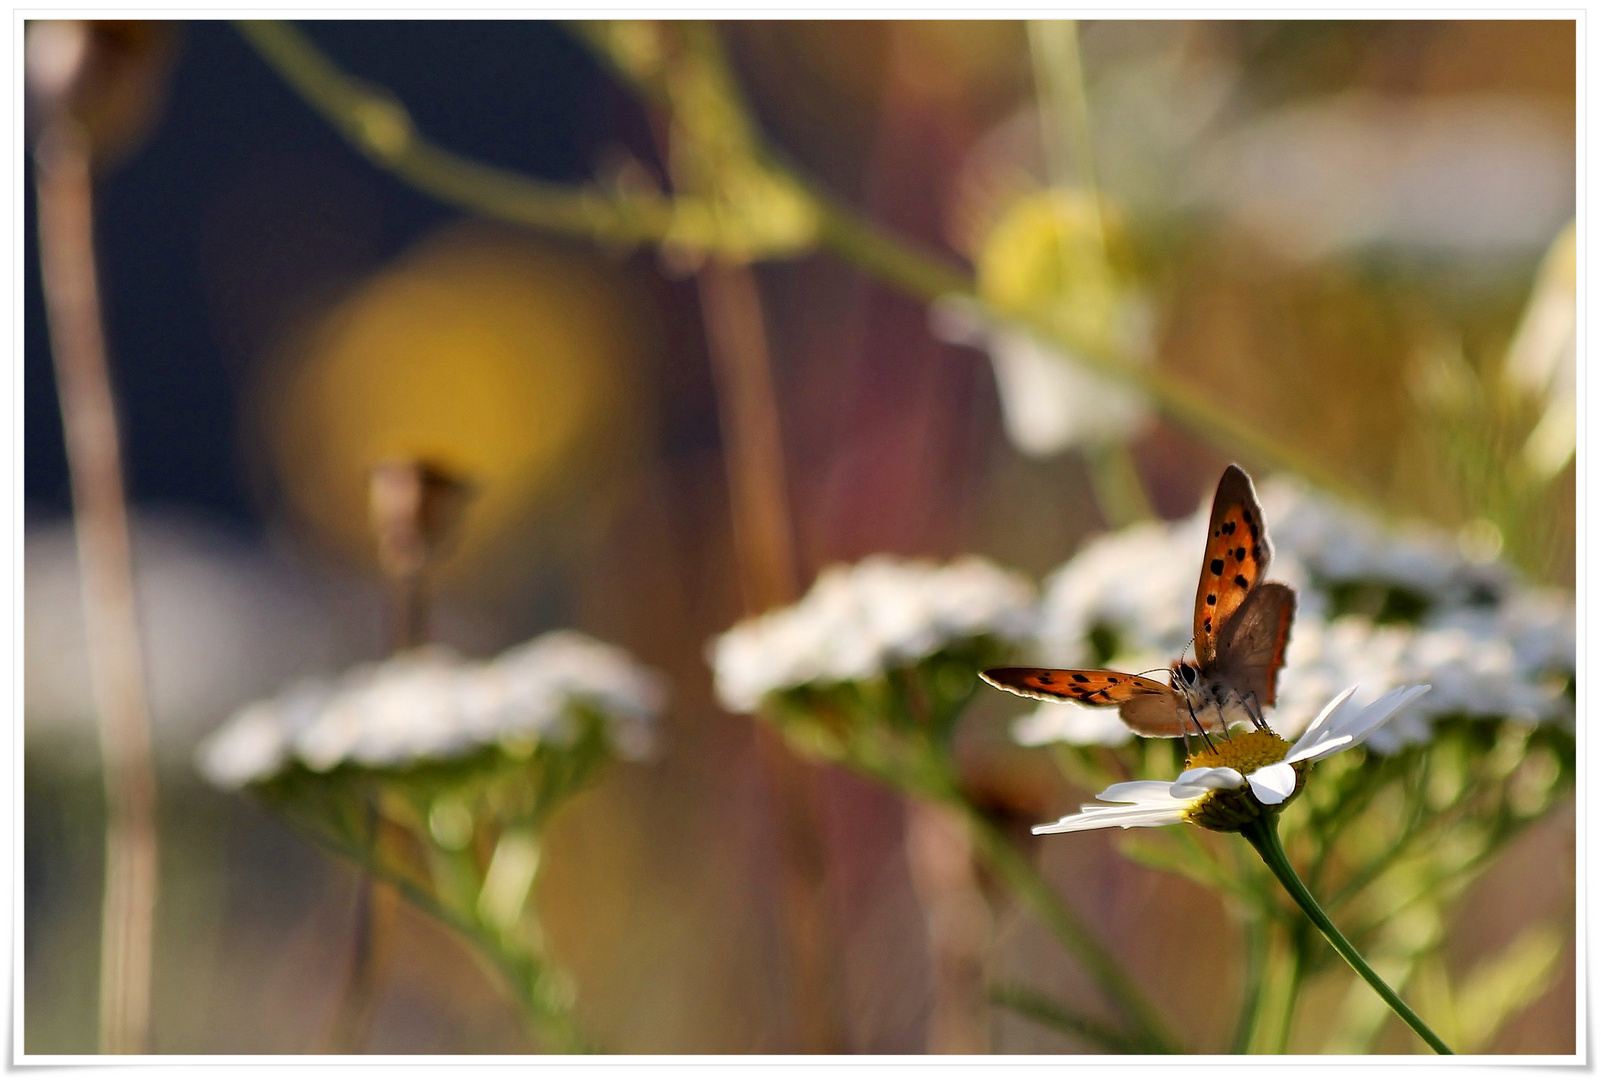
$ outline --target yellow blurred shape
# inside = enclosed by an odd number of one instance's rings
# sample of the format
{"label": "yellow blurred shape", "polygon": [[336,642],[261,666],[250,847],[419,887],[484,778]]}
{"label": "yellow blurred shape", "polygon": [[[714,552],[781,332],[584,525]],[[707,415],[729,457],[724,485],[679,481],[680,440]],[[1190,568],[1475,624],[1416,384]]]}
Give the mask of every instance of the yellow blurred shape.
{"label": "yellow blurred shape", "polygon": [[268,386],[265,417],[274,465],[292,508],[337,550],[370,564],[375,544],[367,514],[368,471],[385,460],[425,460],[466,479],[474,490],[450,566],[463,571],[525,527],[534,508],[548,497],[586,485],[629,433],[623,422],[638,402],[630,378],[642,350],[641,313],[618,277],[578,254],[476,225],[465,225],[437,234],[356,289],[313,328]]}
{"label": "yellow blurred shape", "polygon": [[984,242],[976,263],[979,296],[999,311],[1036,316],[1054,324],[1074,340],[1114,348],[1125,335],[1133,284],[1131,277],[1118,268],[1124,243],[1118,218],[1106,204],[1082,189],[1050,188],[1017,198],[1003,211]]}

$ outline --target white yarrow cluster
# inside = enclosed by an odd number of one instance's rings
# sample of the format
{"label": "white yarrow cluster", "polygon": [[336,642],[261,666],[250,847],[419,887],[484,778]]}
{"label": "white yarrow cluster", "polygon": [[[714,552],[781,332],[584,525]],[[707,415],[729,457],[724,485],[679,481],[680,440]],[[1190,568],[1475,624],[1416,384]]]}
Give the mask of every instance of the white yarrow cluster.
{"label": "white yarrow cluster", "polygon": [[651,751],[655,718],[666,698],[661,677],[636,663],[625,651],[571,631],[555,631],[513,648],[486,662],[464,661],[442,646],[422,647],[380,663],[356,667],[334,681],[303,681],[274,699],[248,704],[199,746],[199,770],[215,785],[229,790],[272,777],[293,759],[317,772],[345,763],[381,769],[461,756],[488,745],[529,746],[541,740],[566,738],[574,707],[587,706],[606,716],[613,745],[623,757],[637,758]]}
{"label": "white yarrow cluster", "polygon": [[[1286,480],[1264,483],[1260,493],[1275,552],[1268,576],[1296,588],[1298,605],[1272,720],[1275,729],[1293,738],[1336,691],[1353,684],[1361,687],[1354,704],[1366,704],[1379,687],[1431,683],[1434,692],[1407,707],[1369,741],[1374,750],[1386,753],[1429,738],[1431,718],[1455,714],[1509,717],[1528,722],[1567,721],[1573,707],[1563,691],[1564,676],[1576,670],[1575,612],[1569,596],[1520,585],[1510,567],[1467,559],[1443,537],[1422,530],[1393,534],[1362,514]],[[1092,632],[1110,633],[1118,645],[1109,665],[1133,672],[1165,666],[1189,645],[1196,584],[1209,509],[1205,505],[1183,522],[1145,524],[1094,540],[1046,581],[1037,659],[1054,666],[1089,666],[1096,660]],[[1116,745],[1133,737],[1112,710],[1050,703],[1017,721],[1013,736],[1027,746],[1055,742]],[[1429,604],[1418,624],[1378,623],[1360,615],[1331,616],[1334,589],[1348,584],[1400,587]]]}
{"label": "white yarrow cluster", "polygon": [[732,712],[751,712],[769,692],[815,683],[836,684],[871,678],[889,669],[911,664],[957,642],[990,635],[1013,643],[1027,640],[1035,630],[1035,592],[1030,582],[979,557],[966,557],[945,566],[876,554],[852,566],[834,566],[824,571],[808,594],[796,604],[741,623],[716,639],[710,649],[719,700]]}

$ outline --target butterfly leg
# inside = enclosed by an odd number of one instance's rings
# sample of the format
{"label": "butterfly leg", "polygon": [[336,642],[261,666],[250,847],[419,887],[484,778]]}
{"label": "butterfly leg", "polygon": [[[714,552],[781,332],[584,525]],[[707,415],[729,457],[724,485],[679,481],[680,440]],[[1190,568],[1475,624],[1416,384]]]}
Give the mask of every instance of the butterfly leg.
{"label": "butterfly leg", "polygon": [[1251,691],[1246,697],[1241,699],[1241,703],[1245,706],[1248,714],[1257,728],[1264,731],[1270,730],[1265,720],[1258,696],[1255,691]]}
{"label": "butterfly leg", "polygon": [[[1189,713],[1190,717],[1202,739],[1209,750],[1215,749],[1214,745],[1197,717],[1193,706],[1186,696],[1186,707]],[[1186,746],[1188,744],[1186,735]]]}
{"label": "butterfly leg", "polygon": [[1229,731],[1227,719],[1222,706],[1221,701],[1213,703],[1218,714],[1223,737],[1227,740],[1233,740]]}

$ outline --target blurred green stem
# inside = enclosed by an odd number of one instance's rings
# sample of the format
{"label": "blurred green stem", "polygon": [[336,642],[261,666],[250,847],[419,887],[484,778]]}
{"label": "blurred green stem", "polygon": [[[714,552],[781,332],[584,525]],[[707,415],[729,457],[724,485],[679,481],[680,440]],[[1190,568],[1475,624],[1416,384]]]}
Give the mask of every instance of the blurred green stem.
{"label": "blurred green stem", "polygon": [[1043,994],[1022,986],[1004,985],[992,987],[988,996],[993,1003],[1009,1009],[1040,1024],[1076,1037],[1091,1044],[1115,1053],[1141,1053],[1145,1047],[1122,1032],[1093,1018],[1076,1013]]}
{"label": "blurred green stem", "polygon": [[1085,447],[1085,455],[1096,500],[1105,524],[1109,529],[1117,530],[1139,522],[1155,519],[1156,515],[1148,497],[1129,443],[1118,441]]}
{"label": "blurred green stem", "polygon": [[1242,833],[1297,904],[1333,947],[1403,1021],[1439,1054],[1452,1054],[1451,1050],[1367,963],[1333,923],[1301,881],[1285,853],[1278,837],[1276,815],[1260,818]]}
{"label": "blurred green stem", "polygon": [[[421,839],[435,865],[452,864],[453,888],[445,890],[464,900],[470,895],[472,902],[454,903],[442,897],[437,889],[375,856],[375,849],[357,836],[341,836],[310,817],[277,808],[297,831],[317,845],[356,865],[363,874],[392,886],[396,893],[426,914],[461,934],[500,975],[518,1006],[526,1031],[542,1052],[562,1054],[590,1053],[595,1050],[573,1021],[568,1005],[549,994],[550,967],[543,953],[485,923],[474,908],[483,884],[483,875],[454,852],[447,852],[426,839]],[[464,872],[474,879],[465,889],[459,876]]]}
{"label": "blurred green stem", "polygon": [[1281,970],[1282,984],[1278,989],[1277,1013],[1274,1019],[1276,1024],[1270,1044],[1274,1054],[1283,1055],[1288,1051],[1299,994],[1307,975],[1309,938],[1302,925],[1290,933],[1287,945],[1288,959]]}
{"label": "blurred green stem", "polygon": [[[373,163],[443,202],[513,224],[615,246],[674,243],[733,258],[751,258],[731,236],[718,232],[716,207],[696,199],[647,191],[609,192],[596,188],[546,183],[465,158],[430,143],[416,131],[404,106],[389,93],[369,86],[339,70],[302,32],[283,22],[240,21],[238,29],[282,78]],[[1012,323],[1069,352],[1098,373],[1138,389],[1171,419],[1247,462],[1288,469],[1345,498],[1371,502],[1360,489],[1313,459],[1261,430],[1215,397],[1175,383],[1156,369],[1135,364],[1110,346],[1074,335],[1029,311],[994,311],[995,319]],[[924,302],[951,294],[977,298],[971,274],[894,236],[819,190],[815,184],[768,150],[758,150],[761,166],[786,180],[805,197],[816,217],[816,242],[850,264]],[[661,99],[628,81],[650,103],[661,105]],[[801,250],[778,253],[791,258]]]}
{"label": "blurred green stem", "polygon": [[1141,1051],[1152,1053],[1181,1053],[1154,1010],[1117,959],[1106,951],[1077,916],[1039,874],[1032,862],[977,808],[960,795],[946,797],[967,820],[976,848],[1025,904],[1064,943],[1135,1029],[1132,1034]]}
{"label": "blurred green stem", "polygon": [[1240,1011],[1228,1053],[1238,1055],[1249,1053],[1261,1013],[1271,925],[1260,913],[1252,912],[1245,929],[1246,952],[1244,986]]}

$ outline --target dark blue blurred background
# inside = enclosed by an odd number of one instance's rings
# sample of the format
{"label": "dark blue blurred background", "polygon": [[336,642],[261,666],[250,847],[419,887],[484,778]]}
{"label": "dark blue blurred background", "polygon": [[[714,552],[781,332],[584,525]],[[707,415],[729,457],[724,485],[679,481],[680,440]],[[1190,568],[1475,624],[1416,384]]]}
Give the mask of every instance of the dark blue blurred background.
{"label": "dark blue blurred background", "polygon": [[[108,339],[121,410],[130,499],[139,505],[194,508],[252,530],[264,520],[240,445],[237,402],[263,339],[284,312],[383,263],[454,212],[368,164],[300,100],[225,21],[199,21],[184,25],[165,102],[146,141],[105,175],[98,187],[97,238]],[[574,181],[589,176],[599,139],[614,138],[604,120],[623,103],[614,86],[558,24],[546,22],[397,22],[304,22],[305,30],[348,71],[392,89],[405,103],[421,130],[449,148],[540,177]],[[70,499],[40,283],[31,161],[25,213],[25,496],[29,516],[68,514]]]}

